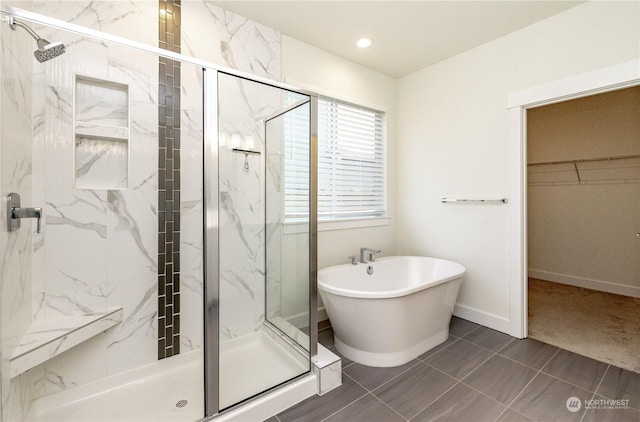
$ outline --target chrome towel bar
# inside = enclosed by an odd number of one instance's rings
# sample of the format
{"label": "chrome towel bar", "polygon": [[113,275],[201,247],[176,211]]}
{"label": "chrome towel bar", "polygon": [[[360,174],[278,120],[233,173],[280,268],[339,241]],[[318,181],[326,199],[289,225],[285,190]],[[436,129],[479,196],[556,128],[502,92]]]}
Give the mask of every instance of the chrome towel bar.
{"label": "chrome towel bar", "polygon": [[471,203],[469,204],[478,203],[497,203],[508,204],[508,198],[485,199],[474,199],[452,198],[441,198],[441,203]]}

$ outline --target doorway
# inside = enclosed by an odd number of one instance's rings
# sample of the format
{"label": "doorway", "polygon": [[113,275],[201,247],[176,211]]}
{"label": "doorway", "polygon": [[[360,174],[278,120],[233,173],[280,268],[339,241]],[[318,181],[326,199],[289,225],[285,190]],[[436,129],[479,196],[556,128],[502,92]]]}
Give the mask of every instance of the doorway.
{"label": "doorway", "polygon": [[636,322],[640,309],[640,242],[636,234],[640,226],[640,144],[640,87],[633,87],[527,109],[527,147],[528,317],[529,337],[602,361],[631,370],[640,371],[640,360],[634,351],[640,349],[640,325]]}
{"label": "doorway", "polygon": [[510,284],[510,303],[509,334],[518,338],[527,338],[527,291],[528,281],[526,211],[526,197],[527,193],[526,178],[526,110],[533,107],[640,85],[640,60],[636,59],[590,72],[513,92],[507,94],[507,107],[509,116],[510,164],[509,172],[510,178],[510,188],[509,229],[508,249],[510,265],[508,269]]}

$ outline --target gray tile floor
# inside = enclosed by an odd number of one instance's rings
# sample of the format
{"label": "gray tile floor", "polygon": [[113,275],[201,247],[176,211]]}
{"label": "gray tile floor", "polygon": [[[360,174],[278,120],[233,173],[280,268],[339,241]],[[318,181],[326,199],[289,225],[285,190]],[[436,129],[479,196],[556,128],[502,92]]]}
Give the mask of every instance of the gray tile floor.
{"label": "gray tile floor", "polygon": [[[431,421],[435,420],[460,422],[507,421],[640,421],[640,374],[632,372],[530,339],[519,340],[471,322],[454,317],[450,329],[450,337],[446,342],[403,366],[391,368],[377,368],[364,366],[343,358],[343,382],[340,387],[322,396],[314,396],[271,418],[266,422],[315,421],[382,422],[405,421]],[[333,343],[333,334],[330,328],[319,332],[320,343],[337,353]],[[606,399],[618,400],[617,408],[607,408]],[[580,409],[566,405],[573,396]]]}

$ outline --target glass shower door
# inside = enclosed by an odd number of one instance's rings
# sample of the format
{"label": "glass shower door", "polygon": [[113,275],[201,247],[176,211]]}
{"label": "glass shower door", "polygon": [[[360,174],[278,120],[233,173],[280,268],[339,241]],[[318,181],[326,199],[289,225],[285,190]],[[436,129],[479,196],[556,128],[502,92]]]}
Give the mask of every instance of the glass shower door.
{"label": "glass shower door", "polygon": [[[284,139],[281,135],[290,121],[281,116],[284,110],[299,119],[298,124],[307,127],[306,136],[295,141],[309,145],[310,108],[301,106],[289,111],[285,104],[293,95],[294,101],[309,100],[308,96],[294,93],[266,84],[219,72],[217,85],[218,93],[218,206],[219,354],[218,409],[223,410],[243,402],[310,371],[310,356],[308,342],[304,348],[283,333],[278,324],[268,323],[272,316],[281,316],[281,284],[285,270],[301,271],[308,263],[308,243],[290,253],[282,253],[288,240],[284,240],[285,227],[284,222]],[[299,281],[308,289],[308,275]],[[308,293],[304,300],[308,305]]]}

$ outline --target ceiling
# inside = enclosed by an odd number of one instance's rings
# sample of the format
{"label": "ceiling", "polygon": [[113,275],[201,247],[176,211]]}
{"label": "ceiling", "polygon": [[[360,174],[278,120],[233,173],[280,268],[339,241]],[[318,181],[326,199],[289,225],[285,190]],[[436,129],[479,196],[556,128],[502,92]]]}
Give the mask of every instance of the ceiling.
{"label": "ceiling", "polygon": [[[237,1],[212,1],[216,5],[270,27],[274,28],[291,37],[385,74],[398,78],[414,72],[580,4],[585,1],[524,0],[498,1],[479,0],[473,1],[326,1]],[[373,39],[374,44],[367,49],[358,49],[354,42],[363,35]]]}

